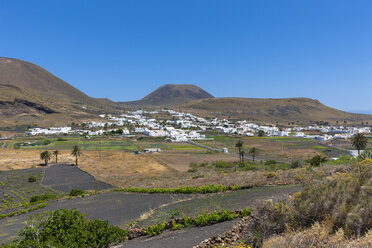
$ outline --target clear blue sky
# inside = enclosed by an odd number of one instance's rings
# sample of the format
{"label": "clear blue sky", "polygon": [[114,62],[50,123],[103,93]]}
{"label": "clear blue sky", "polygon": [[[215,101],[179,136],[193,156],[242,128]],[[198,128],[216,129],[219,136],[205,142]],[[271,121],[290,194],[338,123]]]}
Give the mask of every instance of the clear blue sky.
{"label": "clear blue sky", "polygon": [[46,0],[0,0],[0,56],[17,58],[36,63],[91,96],[96,97],[107,97],[115,101],[138,100],[164,83],[194,83],[217,97],[255,97],[259,98],[308,97],[317,99],[326,104],[344,110],[372,111],[372,1],[368,0],[258,0],[254,1],[184,0],[147,0],[88,1]]}

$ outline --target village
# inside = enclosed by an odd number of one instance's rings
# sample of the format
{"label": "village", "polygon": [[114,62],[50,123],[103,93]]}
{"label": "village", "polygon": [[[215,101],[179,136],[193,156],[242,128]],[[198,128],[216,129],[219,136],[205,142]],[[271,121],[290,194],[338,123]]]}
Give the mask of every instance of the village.
{"label": "village", "polygon": [[[371,133],[371,128],[366,126],[359,127],[353,126],[314,125],[299,127],[301,126],[281,128],[276,126],[266,125],[261,125],[244,120],[235,122],[225,119],[219,119],[215,118],[209,120],[186,113],[165,109],[152,111],[138,110],[123,114],[117,117],[110,114],[100,114],[99,117],[106,120],[98,121],[92,121],[81,124],[82,128],[62,127],[38,128],[33,128],[24,133],[27,135],[50,135],[73,134],[93,136],[102,135],[109,133],[115,133],[126,136],[144,135],[151,137],[163,137],[167,140],[173,142],[184,142],[194,140],[209,140],[203,132],[210,130],[220,132],[227,135],[250,136],[264,136],[273,137],[277,136],[282,137],[291,136],[324,141],[336,139],[348,139],[355,134],[359,133],[363,133],[367,135]],[[165,120],[158,120],[150,116],[162,113],[168,114],[169,118]]]}

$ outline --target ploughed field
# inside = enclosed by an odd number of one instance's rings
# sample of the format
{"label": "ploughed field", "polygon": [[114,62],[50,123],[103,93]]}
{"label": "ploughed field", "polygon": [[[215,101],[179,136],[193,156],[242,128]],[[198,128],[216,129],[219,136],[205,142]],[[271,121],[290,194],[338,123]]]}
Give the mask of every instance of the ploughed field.
{"label": "ploughed field", "polygon": [[[194,216],[198,213],[222,209],[239,209],[257,204],[263,200],[270,199],[294,193],[299,190],[299,186],[271,187],[266,187],[237,191],[203,195],[197,194],[151,194],[118,192],[110,191],[111,186],[96,180],[92,176],[76,167],[62,164],[58,164],[45,168],[39,168],[24,170],[15,170],[7,172],[12,177],[27,178],[30,173],[36,173],[40,188],[56,192],[67,192],[72,188],[96,190],[98,185],[99,189],[109,189],[92,195],[70,199],[66,198],[50,201],[46,207],[30,212],[5,218],[0,220],[0,243],[5,243],[17,238],[18,233],[23,227],[30,215],[63,208],[70,209],[74,208],[86,215],[88,219],[96,219],[107,220],[112,224],[124,228],[133,220],[137,220],[139,225],[146,225],[172,219],[183,215]],[[209,237],[232,227],[233,221],[212,227],[192,228],[176,232],[173,239],[166,233],[156,238],[156,246],[171,247],[178,241],[189,240],[187,244],[196,244]],[[128,242],[128,247],[143,247],[148,241],[149,237]],[[7,177],[1,177],[5,182]],[[40,181],[43,175],[44,179]],[[26,188],[28,184],[24,183]]]}

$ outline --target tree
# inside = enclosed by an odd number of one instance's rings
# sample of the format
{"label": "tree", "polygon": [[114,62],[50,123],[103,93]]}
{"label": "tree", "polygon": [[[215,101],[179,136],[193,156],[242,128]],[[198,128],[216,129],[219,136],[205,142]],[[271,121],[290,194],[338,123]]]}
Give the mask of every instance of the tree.
{"label": "tree", "polygon": [[54,155],[56,159],[56,163],[58,163],[58,158],[59,152],[60,151],[56,150],[53,152],[53,156]]}
{"label": "tree", "polygon": [[319,155],[317,155],[315,156],[309,160],[311,166],[319,166],[327,161],[327,158],[326,157],[322,157]]}
{"label": "tree", "polygon": [[76,161],[76,167],[78,164],[78,158],[81,154],[80,148],[76,145],[75,145],[72,150],[72,151],[71,155],[75,157]]}
{"label": "tree", "polygon": [[239,159],[240,161],[238,162],[242,163],[242,153],[241,153],[244,143],[240,140],[236,143],[235,147],[238,148]]}
{"label": "tree", "polygon": [[368,140],[363,134],[359,133],[352,136],[351,141],[352,146],[356,148],[358,151],[358,155],[360,155],[360,150],[364,150],[367,146]]}
{"label": "tree", "polygon": [[259,130],[257,133],[257,134],[259,137],[263,137],[265,134],[266,133],[262,130]]}
{"label": "tree", "polygon": [[259,154],[259,150],[257,148],[253,147],[254,148],[250,148],[249,151],[250,156],[252,156],[252,161],[254,162],[255,161],[255,157]]}
{"label": "tree", "polygon": [[21,239],[14,241],[5,247],[19,248],[32,247],[44,248],[49,247],[94,247],[98,248],[111,247],[114,245],[124,241],[127,236],[127,230],[124,230],[118,227],[113,226],[106,221],[98,220],[87,220],[84,215],[74,209],[60,209],[52,212],[48,211],[41,214],[36,214],[30,217],[25,226],[20,232]]}
{"label": "tree", "polygon": [[48,164],[48,160],[49,161],[51,157],[51,153],[49,151],[45,151],[40,154],[40,159],[44,160],[45,162],[45,166],[49,165]]}
{"label": "tree", "polygon": [[244,153],[245,153],[243,149],[241,152],[241,156],[240,154],[241,158],[241,163],[244,163]]}

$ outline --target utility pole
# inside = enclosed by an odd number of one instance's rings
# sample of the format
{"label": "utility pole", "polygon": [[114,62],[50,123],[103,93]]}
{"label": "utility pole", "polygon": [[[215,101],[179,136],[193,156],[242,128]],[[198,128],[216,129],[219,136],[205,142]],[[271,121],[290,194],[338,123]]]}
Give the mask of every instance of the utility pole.
{"label": "utility pole", "polygon": [[102,163],[102,140],[100,140],[100,163]]}

